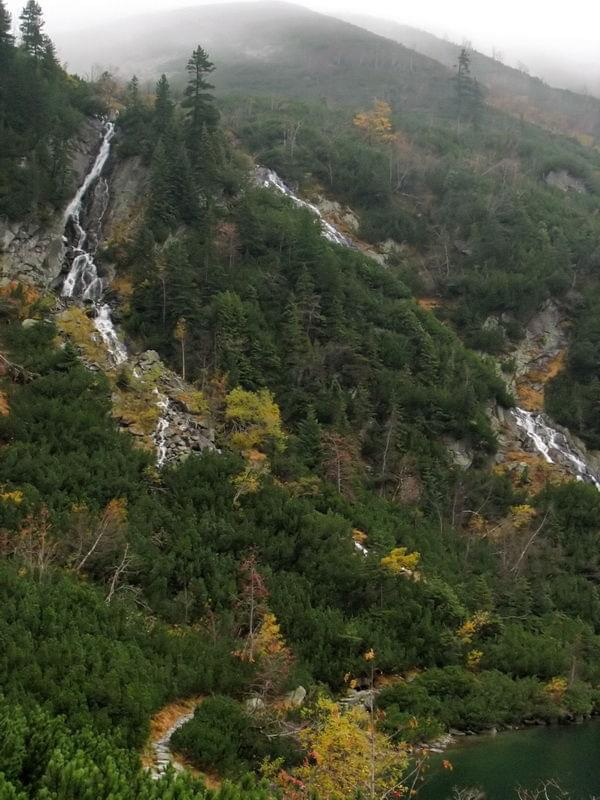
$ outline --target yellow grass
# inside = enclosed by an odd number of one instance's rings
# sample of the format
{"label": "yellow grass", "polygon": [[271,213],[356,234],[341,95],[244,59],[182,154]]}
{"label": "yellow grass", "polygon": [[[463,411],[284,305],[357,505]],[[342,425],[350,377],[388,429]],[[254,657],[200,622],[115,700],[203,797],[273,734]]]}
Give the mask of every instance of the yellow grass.
{"label": "yellow grass", "polygon": [[79,349],[88,362],[96,363],[106,372],[112,371],[113,368],[103,341],[91,318],[89,318],[83,309],[73,305],[58,315],[56,319],[59,330],[66,337]]}
{"label": "yellow grass", "polygon": [[441,305],[441,298],[424,297],[417,299],[417,303],[423,310],[430,311],[437,308]]}
{"label": "yellow grass", "polygon": [[[566,349],[561,349],[542,369],[533,369],[526,373],[518,380],[517,387],[517,394],[521,406],[530,411],[538,411],[543,410],[544,404],[544,392],[543,387],[563,370],[566,358]],[[541,389],[533,388],[532,384],[537,385],[541,385]]]}

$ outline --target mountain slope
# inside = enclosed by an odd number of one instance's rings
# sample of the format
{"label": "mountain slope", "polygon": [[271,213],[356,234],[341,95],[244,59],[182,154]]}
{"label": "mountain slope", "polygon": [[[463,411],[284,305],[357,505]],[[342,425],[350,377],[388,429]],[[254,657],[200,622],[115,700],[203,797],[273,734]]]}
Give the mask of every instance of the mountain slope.
{"label": "mountain slope", "polygon": [[411,51],[401,45],[342,21],[288,3],[261,2],[196,7],[131,18],[126,25],[109,25],[57,38],[58,51],[71,68],[87,73],[95,63],[118,68],[126,79],[134,73],[143,79],[155,80],[162,71],[175,83],[181,82],[188,54],[200,40],[219,67],[213,78],[219,92],[313,97],[354,104],[371,101],[375,96],[384,97],[410,110],[430,108],[447,98],[449,72],[434,60]]}
{"label": "mountain slope", "polygon": [[[471,53],[473,75],[489,90],[488,101],[496,107],[517,115],[522,115],[530,121],[563,133],[588,136],[594,139],[600,138],[600,99],[549,86],[546,82],[523,71],[504,64],[473,49]],[[437,61],[450,69],[455,70],[461,46],[417,28],[370,16],[350,14],[340,17],[377,34],[387,37]]]}
{"label": "mountain slope", "polygon": [[[543,494],[525,462],[511,476],[493,459],[509,422],[511,401],[495,362],[466,349],[456,332],[499,357],[505,374],[531,315],[550,298],[594,285],[600,239],[598,158],[594,151],[483,106],[457,120],[450,72],[400,46],[341,23],[278,5],[265,32],[257,18],[251,44],[239,23],[228,45],[230,87],[311,95],[328,86],[329,97],[351,106],[330,108],[325,102],[229,96],[222,103],[222,121],[210,93],[190,91],[178,104],[164,79],[148,97],[135,82],[115,88],[120,109],[114,141],[112,123],[105,123],[106,169],[64,228],[69,249],[62,273],[80,268],[90,281],[68,298],[9,283],[3,288],[0,340],[13,368],[0,376],[0,796],[71,800],[73,797],[345,800],[352,795],[371,796],[367,781],[388,781],[378,796],[400,791],[405,755],[393,742],[417,743],[453,726],[471,731],[528,719],[568,720],[600,710],[600,495],[592,485],[549,479]],[[242,782],[211,795],[192,776],[165,775],[151,787],[138,754],[152,716],[172,700],[217,694],[206,700],[176,741],[197,767]],[[352,204],[357,230],[388,256],[385,268],[358,249],[332,244],[305,206],[265,187],[254,170],[250,153],[334,208],[333,196]],[[193,383],[178,401],[214,421],[218,449],[161,456],[166,426],[183,439],[157,383],[165,377],[162,361]],[[123,359],[116,363],[84,356],[94,331],[93,317],[104,308],[123,338]],[[117,404],[144,418],[160,457],[134,446],[128,414],[120,432],[110,412]],[[579,326],[579,373],[596,370],[595,327]],[[580,191],[564,192],[544,181],[549,171],[570,170]],[[114,279],[107,298],[86,294],[97,278]],[[154,40],[153,60],[188,55]],[[334,699],[343,691],[358,705],[344,716]],[[368,716],[374,693],[386,713]],[[504,415],[509,421],[496,437],[493,425]],[[415,301],[410,288],[437,296]]]}

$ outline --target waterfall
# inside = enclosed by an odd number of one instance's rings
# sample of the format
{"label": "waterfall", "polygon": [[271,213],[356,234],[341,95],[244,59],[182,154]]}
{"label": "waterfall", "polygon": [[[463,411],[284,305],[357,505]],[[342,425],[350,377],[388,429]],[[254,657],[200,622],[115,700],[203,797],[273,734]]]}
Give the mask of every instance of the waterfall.
{"label": "waterfall", "polygon": [[153,438],[154,443],[157,451],[156,465],[159,469],[165,464],[167,456],[167,447],[166,432],[169,426],[169,420],[167,415],[169,410],[169,398],[161,394],[157,387],[153,390],[158,397],[156,405],[162,412],[157,424]]}
{"label": "waterfall", "polygon": [[565,435],[551,426],[544,414],[527,411],[518,407],[511,411],[517,427],[524,431],[536,450],[543,456],[547,463],[563,466],[578,480],[593,484],[600,490],[600,481],[573,446]]}
{"label": "waterfall", "polygon": [[[536,450],[551,464],[557,463],[564,468],[578,480],[593,484],[600,490],[600,476],[596,475],[586,463],[581,453],[577,452],[565,435],[552,427],[548,420],[543,414],[531,412],[517,407],[511,412],[518,428],[524,431]],[[317,219],[321,226],[323,236],[329,241],[342,246],[356,249],[355,245],[329,222],[325,220],[317,207],[298,197],[275,171],[262,167],[256,167],[256,181],[261,186],[272,188],[291,199],[296,206],[308,209]],[[366,548],[355,542],[356,549],[366,555]]]}
{"label": "waterfall", "polygon": [[272,170],[262,167],[258,167],[256,171],[257,182],[264,187],[274,188],[292,200],[296,206],[307,209],[317,218],[320,223],[322,231],[322,235],[329,241],[336,244],[353,249],[357,249],[353,242],[342,234],[337,228],[326,220],[316,206],[298,197],[284,182],[277,173]]}
{"label": "waterfall", "polygon": [[[93,165],[65,212],[64,217],[66,235],[71,228],[74,233],[74,257],[69,271],[64,281],[61,293],[64,298],[74,298],[92,303],[95,313],[94,324],[116,366],[127,360],[127,351],[117,335],[112,319],[110,306],[102,301],[104,283],[98,273],[94,258],[98,242],[101,223],[108,205],[108,183],[100,177],[110,153],[111,144],[115,131],[113,123],[107,121],[101,146]],[[88,231],[82,226],[81,217],[84,203],[92,186],[99,207],[94,231]]]}

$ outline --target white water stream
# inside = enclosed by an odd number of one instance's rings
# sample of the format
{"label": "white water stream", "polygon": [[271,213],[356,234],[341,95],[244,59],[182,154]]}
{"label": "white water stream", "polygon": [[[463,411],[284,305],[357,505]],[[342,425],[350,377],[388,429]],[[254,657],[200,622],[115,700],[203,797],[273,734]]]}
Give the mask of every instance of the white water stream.
{"label": "white water stream", "polygon": [[578,480],[593,484],[600,490],[600,481],[597,476],[586,463],[581,454],[576,451],[565,435],[551,426],[543,414],[528,411],[518,407],[511,410],[517,426],[524,431],[536,450],[543,456],[547,463],[560,465],[564,467]]}
{"label": "white water stream", "polygon": [[299,198],[279,176],[276,172],[267,168],[259,167],[256,171],[257,181],[261,186],[273,188],[291,199],[296,206],[307,209],[319,220],[324,238],[333,243],[353,249],[356,249],[354,243],[346,237],[333,225],[326,220],[316,206]]}
{"label": "white water stream", "polygon": [[[595,474],[582,457],[582,454],[576,451],[565,435],[551,426],[548,420],[543,414],[531,412],[516,407],[512,412],[516,425],[523,430],[536,449],[548,463],[557,463],[569,471],[576,479],[591,483],[600,490],[600,476]],[[275,189],[291,199],[296,206],[308,209],[318,220],[321,226],[323,237],[336,244],[355,249],[354,243],[346,237],[324,218],[318,208],[312,204],[299,198],[275,171],[259,166],[256,170],[256,180],[259,185]],[[355,542],[356,549],[366,555],[361,545]]]}
{"label": "white water stream", "polygon": [[169,408],[169,398],[159,392],[158,388],[155,387],[154,391],[158,398],[156,405],[163,412],[158,421],[156,429],[153,438],[157,453],[156,465],[159,469],[165,464],[167,456],[167,445],[166,432],[169,426],[169,421],[167,415]]}
{"label": "white water stream", "polygon": [[64,281],[61,293],[63,297],[78,299],[91,302],[95,311],[94,324],[115,364],[118,365],[127,360],[127,351],[117,334],[112,320],[110,305],[101,302],[105,284],[98,273],[94,258],[96,247],[90,240],[91,238],[81,223],[81,213],[89,191],[97,186],[102,194],[101,210],[96,223],[99,227],[106,209],[108,200],[108,185],[100,176],[110,154],[111,143],[114,135],[114,124],[107,121],[101,147],[92,167],[65,212],[64,217],[66,234],[71,225],[75,233],[74,256],[69,272]]}
{"label": "white water stream", "polygon": [[[115,365],[123,364],[128,358],[127,350],[117,334],[112,318],[110,305],[102,302],[104,283],[98,273],[94,258],[100,233],[101,223],[108,206],[109,195],[108,182],[101,175],[110,154],[111,143],[115,133],[114,124],[109,122],[105,126],[104,134],[101,146],[93,165],[64,214],[65,231],[67,235],[72,227],[75,235],[74,256],[69,272],[64,281],[61,294],[65,297],[91,302],[95,310],[94,323]],[[159,419],[153,439],[157,449],[156,465],[160,468],[164,465],[167,455],[166,431],[169,425],[166,413],[169,407],[169,399],[155,388],[158,399],[157,404],[163,413]],[[81,222],[81,215],[90,190],[94,192],[93,203],[87,205],[96,207],[97,212],[93,230],[85,230]]]}

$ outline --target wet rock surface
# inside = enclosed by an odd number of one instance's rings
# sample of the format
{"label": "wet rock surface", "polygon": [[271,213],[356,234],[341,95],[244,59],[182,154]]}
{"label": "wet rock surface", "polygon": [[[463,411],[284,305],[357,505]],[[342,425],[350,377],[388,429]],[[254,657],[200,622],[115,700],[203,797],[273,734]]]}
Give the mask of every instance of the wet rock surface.
{"label": "wet rock surface", "polygon": [[[12,279],[49,288],[60,274],[63,268],[66,252],[66,243],[63,238],[64,230],[64,218],[61,210],[47,223],[42,224],[34,220],[11,222],[0,218],[0,282],[7,283]],[[102,138],[102,122],[88,119],[83,125],[74,144],[72,165],[73,183],[79,185],[94,159]]]}

